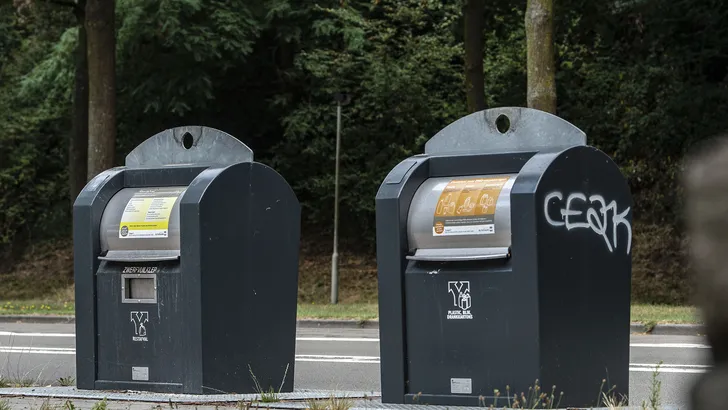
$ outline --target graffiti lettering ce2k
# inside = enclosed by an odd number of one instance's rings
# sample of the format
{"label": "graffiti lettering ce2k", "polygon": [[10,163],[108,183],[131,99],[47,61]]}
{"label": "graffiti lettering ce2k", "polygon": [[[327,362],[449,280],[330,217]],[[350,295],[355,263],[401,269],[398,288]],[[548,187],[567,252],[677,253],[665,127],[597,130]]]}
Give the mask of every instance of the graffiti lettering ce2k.
{"label": "graffiti lettering ce2k", "polygon": [[620,248],[619,237],[619,231],[626,235],[626,245],[621,245],[627,255],[631,252],[632,236],[631,222],[627,219],[631,209],[629,206],[621,211],[615,199],[608,203],[602,195],[592,195],[588,197],[583,193],[579,192],[570,193],[566,198],[562,192],[554,191],[545,196],[544,205],[544,213],[546,220],[552,227],[563,228],[569,231],[576,229],[589,229],[598,236],[602,237],[609,252],[612,253]]}

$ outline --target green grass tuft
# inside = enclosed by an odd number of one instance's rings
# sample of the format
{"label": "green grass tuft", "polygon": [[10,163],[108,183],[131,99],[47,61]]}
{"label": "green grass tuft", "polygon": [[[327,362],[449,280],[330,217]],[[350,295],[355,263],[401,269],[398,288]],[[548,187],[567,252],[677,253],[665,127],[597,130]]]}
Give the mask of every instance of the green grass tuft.
{"label": "green grass tuft", "polygon": [[108,405],[106,400],[105,397],[102,401],[95,403],[91,410],[107,410]]}
{"label": "green grass tuft", "polygon": [[62,410],[61,406],[57,404],[53,404],[50,402],[50,398],[44,400],[38,410]]}
{"label": "green grass tuft", "polygon": [[649,408],[647,402],[643,401],[642,404],[642,409],[658,410],[660,408],[661,382],[658,377],[659,375],[659,369],[664,362],[660,361],[657,366],[655,370],[652,374],[651,381],[649,403]]}
{"label": "green grass tuft", "polygon": [[[516,391],[512,394],[510,386],[506,386],[506,393],[504,397],[499,390],[495,389],[492,397],[493,401],[490,405],[486,401],[487,397],[479,396],[479,406],[491,409],[497,408],[520,409],[558,409],[561,401],[564,395],[563,391],[557,394],[555,384],[550,391],[543,390],[538,380],[536,380],[534,385],[529,387],[527,392],[521,392],[519,396]],[[421,393],[417,394],[414,400],[416,403]]]}
{"label": "green grass tuft", "polygon": [[277,393],[271,385],[268,390],[263,390],[257,378],[251,368],[249,364],[248,366],[250,375],[254,382],[256,391],[261,397],[261,402],[266,403],[271,403],[280,401],[279,395],[285,381],[289,367],[287,364],[281,383]]}
{"label": "green grass tuft", "polygon": [[58,380],[58,381],[61,386],[74,386],[75,384],[75,378],[74,378],[70,376],[66,377],[60,377]]}
{"label": "green grass tuft", "polygon": [[332,395],[332,396],[327,399],[320,400],[314,399],[310,399],[306,401],[307,405],[306,410],[350,410],[353,406],[353,401],[348,398],[339,398]]}

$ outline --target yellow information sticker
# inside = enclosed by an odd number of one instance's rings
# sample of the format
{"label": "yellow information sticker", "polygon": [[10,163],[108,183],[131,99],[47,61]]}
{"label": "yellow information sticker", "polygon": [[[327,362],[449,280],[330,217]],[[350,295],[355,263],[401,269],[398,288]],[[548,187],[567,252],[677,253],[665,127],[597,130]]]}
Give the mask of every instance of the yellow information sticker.
{"label": "yellow information sticker", "polygon": [[433,236],[474,235],[495,234],[495,216],[496,204],[503,186],[508,181],[509,177],[494,177],[492,178],[464,179],[451,180],[442,191],[434,215]]}
{"label": "yellow information sticker", "polygon": [[169,221],[172,209],[182,191],[164,191],[160,192],[148,190],[143,190],[136,193],[128,202],[123,212],[120,223],[119,230],[119,238],[167,238],[169,235]]}

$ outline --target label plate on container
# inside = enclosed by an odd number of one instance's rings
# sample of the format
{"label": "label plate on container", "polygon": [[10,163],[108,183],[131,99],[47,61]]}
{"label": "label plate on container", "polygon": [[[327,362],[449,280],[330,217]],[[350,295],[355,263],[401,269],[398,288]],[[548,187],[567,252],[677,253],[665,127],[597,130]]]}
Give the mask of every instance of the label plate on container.
{"label": "label plate on container", "polygon": [[451,378],[451,394],[472,394],[472,379],[468,378]]}
{"label": "label plate on container", "polygon": [[493,177],[491,178],[463,179],[452,179],[441,192],[435,211],[432,232],[434,236],[475,235],[495,234],[495,218],[496,204],[501,190],[510,177]]}
{"label": "label plate on container", "polygon": [[172,209],[178,198],[186,190],[177,188],[148,188],[136,192],[129,200],[122,214],[119,229],[119,238],[167,238],[169,234],[169,221]]}
{"label": "label plate on container", "polygon": [[149,368],[147,367],[132,367],[132,380],[139,381],[148,381],[149,379]]}

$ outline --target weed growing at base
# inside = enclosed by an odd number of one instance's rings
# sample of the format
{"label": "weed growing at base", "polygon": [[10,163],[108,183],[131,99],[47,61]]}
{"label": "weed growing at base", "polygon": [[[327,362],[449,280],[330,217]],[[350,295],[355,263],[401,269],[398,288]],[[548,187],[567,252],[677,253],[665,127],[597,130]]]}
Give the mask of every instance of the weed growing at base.
{"label": "weed growing at base", "polygon": [[[542,390],[538,379],[533,386],[529,386],[528,393],[524,392],[511,394],[511,387],[506,385],[506,393],[504,397],[499,390],[495,389],[492,398],[492,404],[485,403],[487,398],[483,396],[479,396],[479,406],[491,409],[501,408],[514,409],[558,409],[564,395],[563,391],[556,395],[556,386],[552,386],[551,393]],[[616,396],[614,392],[617,386],[613,386],[607,391],[603,390],[607,381],[603,378],[600,388],[595,407],[606,407],[611,410],[621,409],[627,406],[628,399],[623,395]],[[642,410],[658,410],[660,403],[661,383],[658,378],[660,363],[652,376],[652,382],[649,403],[642,401]],[[422,395],[421,391],[413,399],[416,404]],[[323,410],[319,407],[309,406],[309,410]]]}
{"label": "weed growing at base", "polygon": [[310,399],[306,401],[307,405],[306,410],[350,410],[353,406],[353,401],[348,398],[338,398],[332,395],[327,399]]}
{"label": "weed growing at base", "polygon": [[506,386],[506,395],[502,398],[500,390],[494,389],[493,402],[489,407],[486,402],[486,397],[482,396],[479,397],[479,405],[483,407],[487,406],[491,409],[497,408],[500,400],[502,405],[506,408],[521,409],[558,409],[562,398],[565,392],[561,391],[557,397],[555,384],[550,393],[543,391],[541,387],[538,379],[536,379],[534,385],[528,387],[528,393],[522,391],[520,396],[515,392],[511,397],[511,390],[510,385]]}
{"label": "weed growing at base", "polygon": [[250,374],[255,384],[255,389],[257,393],[261,396],[261,402],[266,403],[279,402],[280,400],[279,395],[281,391],[286,378],[289,367],[287,364],[281,384],[277,392],[273,388],[271,385],[268,391],[263,391],[257,378],[254,374],[250,365],[248,365]]}
{"label": "weed growing at base", "polygon": [[105,398],[103,400],[97,403],[93,406],[91,410],[107,410],[107,402]]}
{"label": "weed growing at base", "polygon": [[608,396],[604,393],[603,398],[604,405],[611,410],[621,409],[623,407],[627,406],[627,399],[623,396],[619,399],[613,396]]}
{"label": "weed growing at base", "polygon": [[74,378],[70,376],[66,377],[61,377],[58,379],[58,383],[62,386],[66,387],[75,385],[75,378]]}
{"label": "weed growing at base", "polygon": [[9,385],[5,387],[11,387],[22,388],[33,387],[37,385],[37,384],[34,380],[27,378],[20,378],[14,381],[8,381]]}
{"label": "weed growing at base", "polygon": [[661,360],[656,367],[655,371],[652,373],[650,393],[649,404],[649,408],[647,402],[643,401],[641,407],[644,410],[658,410],[660,404],[661,386],[661,382],[658,378],[659,373],[659,369],[663,363]]}
{"label": "weed growing at base", "polygon": [[[45,399],[37,410],[75,410],[75,406],[74,406],[68,401],[63,405],[57,404],[53,404],[50,402],[50,398]],[[35,407],[31,407],[32,410],[36,409]]]}
{"label": "weed growing at base", "polygon": [[617,386],[613,385],[608,391],[604,392],[603,389],[607,381],[606,379],[603,379],[601,384],[597,401],[596,407],[599,407],[603,404],[610,409],[614,409],[619,408],[625,406],[628,400],[623,394],[618,398],[613,393]]}
{"label": "weed growing at base", "polygon": [[[50,398],[48,398],[43,401],[41,405],[37,410],[77,410],[74,404],[68,399],[63,405],[59,404],[50,404]],[[98,407],[98,402],[91,410],[106,410],[105,404],[103,407]],[[5,410],[1,405],[0,410]],[[31,409],[35,410],[37,408],[33,407]]]}

